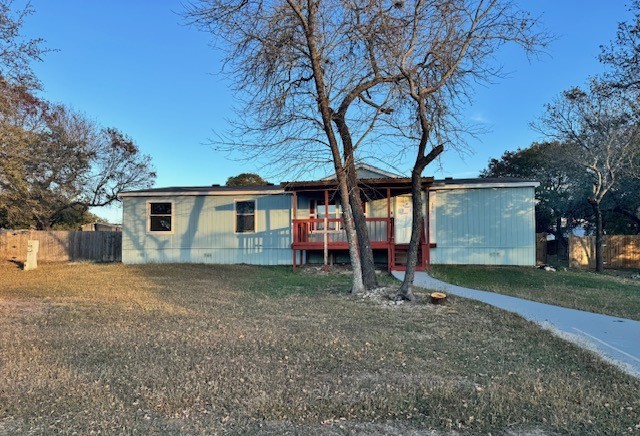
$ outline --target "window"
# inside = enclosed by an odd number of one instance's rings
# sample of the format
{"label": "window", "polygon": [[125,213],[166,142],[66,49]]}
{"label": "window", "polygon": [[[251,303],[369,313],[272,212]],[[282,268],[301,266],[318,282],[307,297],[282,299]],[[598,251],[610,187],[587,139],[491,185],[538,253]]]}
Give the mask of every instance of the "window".
{"label": "window", "polygon": [[148,208],[149,213],[148,228],[150,232],[165,232],[169,233],[172,232],[173,202],[150,202]]}
{"label": "window", "polygon": [[235,203],[236,221],[236,233],[251,233],[255,232],[255,214],[256,204],[255,200],[251,200],[247,201],[238,201]]}

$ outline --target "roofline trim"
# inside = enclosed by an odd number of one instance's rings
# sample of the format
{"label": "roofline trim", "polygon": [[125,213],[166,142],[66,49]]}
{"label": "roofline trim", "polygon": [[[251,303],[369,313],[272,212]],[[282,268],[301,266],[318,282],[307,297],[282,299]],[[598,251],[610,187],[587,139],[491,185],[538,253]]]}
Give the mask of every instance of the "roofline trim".
{"label": "roofline trim", "polygon": [[530,187],[537,188],[541,184],[538,182],[504,182],[474,183],[452,184],[444,184],[440,185],[441,182],[436,182],[429,187],[429,191],[447,190],[458,189],[491,188],[505,188],[526,187]]}
{"label": "roofline trim", "polygon": [[163,191],[165,192],[149,191],[121,192],[117,197],[155,197],[178,196],[227,196],[250,195],[272,195],[281,194],[292,195],[289,193],[282,189],[275,189],[271,190],[244,190],[222,191],[209,190],[195,191]]}
{"label": "roofline trim", "polygon": [[[403,178],[403,176],[398,174],[393,173],[379,168],[369,164],[363,163],[356,163],[355,166],[357,170],[361,168],[368,171],[380,174],[388,178]],[[321,179],[319,180],[331,180],[337,178],[335,173]]]}

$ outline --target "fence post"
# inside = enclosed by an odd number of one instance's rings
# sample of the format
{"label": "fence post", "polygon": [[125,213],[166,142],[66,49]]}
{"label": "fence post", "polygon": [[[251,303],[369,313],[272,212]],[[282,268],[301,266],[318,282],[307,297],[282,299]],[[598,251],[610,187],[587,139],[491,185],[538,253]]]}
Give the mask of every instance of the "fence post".
{"label": "fence post", "polygon": [[27,254],[26,261],[24,265],[24,270],[26,271],[33,270],[37,268],[37,259],[39,247],[39,240],[28,240],[27,245]]}
{"label": "fence post", "polygon": [[568,237],[568,253],[569,267],[576,267],[576,261],[574,257],[574,236],[570,234]]}

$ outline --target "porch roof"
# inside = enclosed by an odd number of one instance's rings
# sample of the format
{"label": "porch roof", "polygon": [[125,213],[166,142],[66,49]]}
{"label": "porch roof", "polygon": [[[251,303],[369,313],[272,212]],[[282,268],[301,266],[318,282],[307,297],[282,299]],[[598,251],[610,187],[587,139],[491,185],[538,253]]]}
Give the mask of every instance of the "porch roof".
{"label": "porch roof", "polygon": [[[389,188],[395,190],[406,190],[410,191],[411,187],[411,178],[399,177],[392,178],[387,177],[383,178],[375,178],[359,179],[358,184],[362,190],[379,190]],[[324,179],[322,180],[281,182],[281,187],[286,191],[306,192],[313,191],[335,190],[338,186],[336,179]],[[427,187],[433,183],[434,177],[423,177],[422,180],[423,187]]]}

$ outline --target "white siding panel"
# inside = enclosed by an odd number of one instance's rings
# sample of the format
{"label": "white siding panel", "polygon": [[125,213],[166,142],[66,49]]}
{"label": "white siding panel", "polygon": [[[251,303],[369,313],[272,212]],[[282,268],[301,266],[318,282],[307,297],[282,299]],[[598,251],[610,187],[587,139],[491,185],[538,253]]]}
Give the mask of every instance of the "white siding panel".
{"label": "white siding panel", "polygon": [[432,264],[481,264],[504,265],[535,265],[535,236],[534,187],[504,188],[461,189],[443,190],[437,192],[435,204],[437,247],[431,250]]}
{"label": "white siding panel", "polygon": [[[190,196],[154,197],[153,201],[174,201],[174,209],[173,234],[147,233],[146,228],[147,213],[146,205],[149,198],[141,197],[125,197],[123,209],[123,263],[161,262],[236,263],[269,264],[291,264],[291,196],[287,194],[280,195],[254,195],[234,197],[228,196]],[[235,234],[235,200],[256,200],[256,233]]]}

